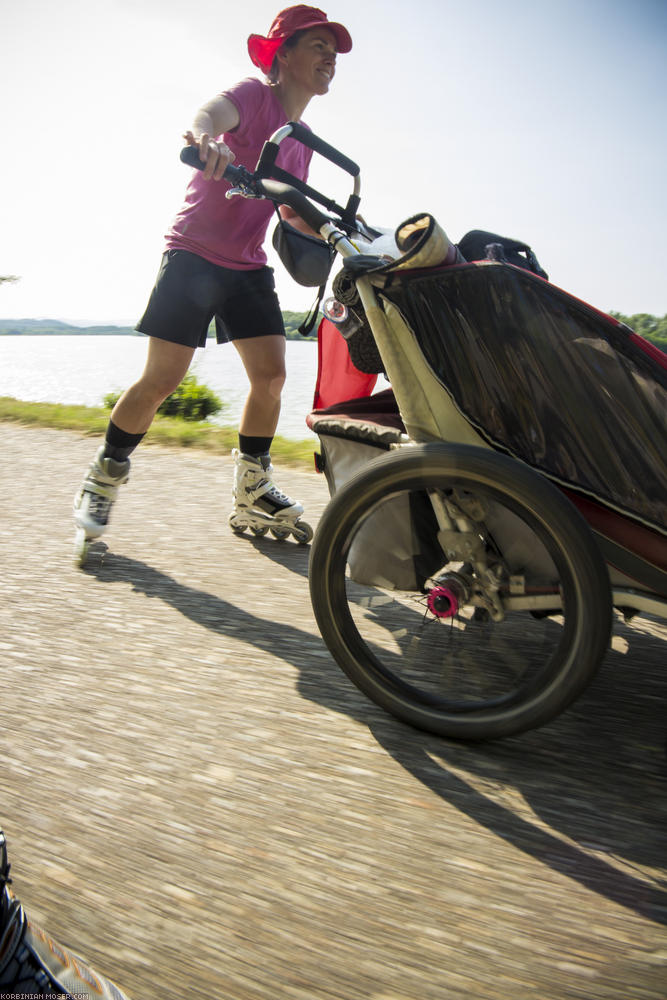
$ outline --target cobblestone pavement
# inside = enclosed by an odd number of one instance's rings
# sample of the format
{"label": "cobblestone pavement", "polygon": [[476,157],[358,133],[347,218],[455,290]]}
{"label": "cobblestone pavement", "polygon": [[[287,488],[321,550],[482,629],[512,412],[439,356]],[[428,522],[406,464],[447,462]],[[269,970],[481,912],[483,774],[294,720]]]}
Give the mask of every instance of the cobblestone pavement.
{"label": "cobblestone pavement", "polygon": [[[75,434],[1,424],[2,486],[0,492],[1,818],[8,836],[16,890],[33,918],[117,980],[135,1000],[281,1000],[507,1000],[511,999],[662,1000],[667,996],[666,760],[667,629],[654,618],[617,624],[612,647],[596,680],[574,707],[544,729],[491,746],[463,746],[410,730],[365,699],[343,676],[319,639],[307,594],[307,547],[234,537],[227,526],[232,460],[143,446],[114,514],[105,557],[83,573],[72,565],[71,499],[98,443]],[[279,469],[278,482],[303,501],[314,524],[326,501],[326,485],[316,474]]]}

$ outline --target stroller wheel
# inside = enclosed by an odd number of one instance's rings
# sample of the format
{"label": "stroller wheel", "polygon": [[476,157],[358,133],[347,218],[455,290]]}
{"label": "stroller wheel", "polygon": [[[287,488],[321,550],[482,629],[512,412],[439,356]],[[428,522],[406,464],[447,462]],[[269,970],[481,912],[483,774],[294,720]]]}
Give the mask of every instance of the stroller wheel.
{"label": "stroller wheel", "polygon": [[322,636],[339,666],[362,691],[385,710],[419,729],[467,741],[501,738],[542,725],[564,710],[589,683],[608,647],[612,621],[612,600],[606,566],[588,526],[568,499],[546,479],[518,461],[490,450],[457,445],[426,444],[400,450],[373,462],[335,494],[322,517],[312,546],[309,577],[313,607]]}

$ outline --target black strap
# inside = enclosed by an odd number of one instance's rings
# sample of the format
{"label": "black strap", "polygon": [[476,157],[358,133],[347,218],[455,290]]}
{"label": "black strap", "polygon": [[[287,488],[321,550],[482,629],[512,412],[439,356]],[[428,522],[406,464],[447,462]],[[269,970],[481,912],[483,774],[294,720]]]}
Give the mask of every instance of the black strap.
{"label": "black strap", "polygon": [[[298,333],[305,337],[310,334],[315,324],[321,303],[323,299],[326,287],[326,280],[319,288],[316,298],[309,312],[302,323],[298,328]],[[285,222],[280,214],[278,206],[274,203],[274,207],[280,223]],[[333,263],[335,253],[332,257],[327,279]]]}
{"label": "black strap", "polygon": [[301,325],[299,326],[298,331],[302,336],[308,336],[313,328],[315,324],[319,310],[325,292],[326,282],[319,287],[317,297],[309,313]]}

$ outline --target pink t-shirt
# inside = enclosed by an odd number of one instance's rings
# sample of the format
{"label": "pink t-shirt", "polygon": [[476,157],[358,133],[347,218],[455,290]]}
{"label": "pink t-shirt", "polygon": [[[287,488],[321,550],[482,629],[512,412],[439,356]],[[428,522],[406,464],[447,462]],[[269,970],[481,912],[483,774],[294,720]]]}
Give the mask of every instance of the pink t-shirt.
{"label": "pink t-shirt", "polygon": [[[275,213],[273,203],[267,200],[252,200],[237,196],[227,200],[225,195],[230,186],[226,181],[204,181],[200,171],[193,170],[184,203],[166,236],[166,249],[183,249],[199,255],[215,264],[234,269],[256,269],[266,264],[267,258],[262,246],[270,219]],[[287,123],[286,114],[271,87],[255,78],[248,78],[222,93],[238,108],[239,124],[233,131],[225,133],[221,138],[235,154],[235,163],[254,169],[264,143],[275,130]],[[305,182],[307,178],[312,151],[289,137],[281,143],[276,164]]]}

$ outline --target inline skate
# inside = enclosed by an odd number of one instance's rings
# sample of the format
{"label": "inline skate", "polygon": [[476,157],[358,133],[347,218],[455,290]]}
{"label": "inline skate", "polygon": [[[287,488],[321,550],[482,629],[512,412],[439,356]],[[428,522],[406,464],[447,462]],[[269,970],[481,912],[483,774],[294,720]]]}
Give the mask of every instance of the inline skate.
{"label": "inline skate", "polygon": [[281,491],[271,480],[272,467],[269,454],[254,458],[235,449],[232,453],[235,463],[233,493],[234,507],[229,519],[230,527],[240,535],[248,528],[258,538],[270,532],[278,541],[285,541],[291,534],[299,544],[308,544],[314,535],[310,525],[300,519],[304,508]]}
{"label": "inline skate", "polygon": [[24,908],[8,888],[11,881],[4,833],[0,829],[0,995],[47,998],[51,996],[66,1000],[87,996],[95,996],[105,1000],[129,1000],[115,984],[91,968],[80,958],[59,945],[27,918]]}
{"label": "inline skate", "polygon": [[76,526],[75,543],[75,558],[79,566],[84,567],[88,555],[91,542],[100,537],[107,529],[111,511],[119,487],[129,479],[130,460],[118,461],[104,455],[104,446],[101,445],[74,500],[74,517]]}

